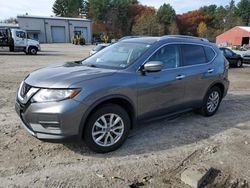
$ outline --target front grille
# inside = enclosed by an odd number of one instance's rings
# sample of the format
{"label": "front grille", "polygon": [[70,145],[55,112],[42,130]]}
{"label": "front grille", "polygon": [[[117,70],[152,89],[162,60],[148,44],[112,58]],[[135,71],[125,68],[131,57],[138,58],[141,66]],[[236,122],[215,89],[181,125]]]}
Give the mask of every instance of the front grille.
{"label": "front grille", "polygon": [[31,88],[32,87],[24,82],[22,86],[20,94],[22,98],[23,97],[24,98],[28,92]]}

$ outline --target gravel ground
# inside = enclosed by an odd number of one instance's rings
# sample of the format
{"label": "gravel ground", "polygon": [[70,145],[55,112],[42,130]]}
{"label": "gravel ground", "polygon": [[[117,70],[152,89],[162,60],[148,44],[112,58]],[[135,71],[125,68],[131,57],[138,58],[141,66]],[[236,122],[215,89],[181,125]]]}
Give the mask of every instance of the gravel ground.
{"label": "gravel ground", "polygon": [[54,63],[76,60],[86,57],[93,46],[74,46],[70,44],[48,44],[42,46],[43,51],[36,56],[28,56],[23,53],[10,53],[0,49],[0,147],[0,187],[130,187],[188,187],[180,181],[180,173],[193,164],[202,165],[209,165],[217,170],[218,175],[207,187],[232,187],[236,185],[240,187],[248,187],[247,182],[250,182],[250,66],[245,65],[242,69],[229,69],[229,75],[231,83],[228,95],[223,101],[219,110],[215,116],[208,118],[192,113],[188,113],[173,120],[162,120],[138,126],[132,130],[128,139],[122,147],[114,152],[106,154],[97,154],[92,152],[82,143],[69,143],[59,144],[40,141],[30,135],[20,127],[20,121],[14,110],[16,88],[29,72],[44,66]]}

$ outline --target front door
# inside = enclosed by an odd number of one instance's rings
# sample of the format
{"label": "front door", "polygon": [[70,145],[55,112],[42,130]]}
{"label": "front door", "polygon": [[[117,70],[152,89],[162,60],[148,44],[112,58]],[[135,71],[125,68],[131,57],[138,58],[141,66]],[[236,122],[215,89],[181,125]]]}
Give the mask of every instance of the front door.
{"label": "front door", "polygon": [[179,67],[180,63],[180,50],[178,45],[166,45],[158,50],[156,53],[154,53],[148,61],[161,61],[164,65],[163,71],[157,72],[147,72],[144,74],[139,73],[138,76],[138,119],[142,119],[149,118],[160,115],[164,115],[175,111],[179,108],[182,103],[185,91],[185,87],[182,76],[182,72]]}
{"label": "front door", "polygon": [[27,39],[26,34],[25,32],[20,30],[16,30],[15,32],[15,36],[13,37],[14,39],[14,43],[15,47],[26,47],[27,45]]}

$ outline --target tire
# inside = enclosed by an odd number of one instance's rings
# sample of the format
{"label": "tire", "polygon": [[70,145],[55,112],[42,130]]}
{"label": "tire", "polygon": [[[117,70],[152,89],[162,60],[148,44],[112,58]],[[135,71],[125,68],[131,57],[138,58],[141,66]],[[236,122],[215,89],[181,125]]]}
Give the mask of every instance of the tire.
{"label": "tire", "polygon": [[36,47],[31,46],[30,48],[29,46],[28,53],[30,55],[36,55],[38,50],[37,49]]}
{"label": "tire", "polygon": [[211,88],[210,88],[207,93],[205,97],[203,102],[203,106],[200,108],[200,112],[202,115],[207,117],[212,116],[216,113],[220,105],[220,103],[222,99],[222,93],[221,89],[215,86]]}
{"label": "tire", "polygon": [[238,68],[242,67],[243,64],[241,59],[238,59],[236,63],[236,67]]}
{"label": "tire", "polygon": [[[83,135],[87,146],[92,150],[99,153],[105,153],[113,151],[119,148],[123,144],[127,137],[129,132],[130,126],[130,119],[128,114],[121,106],[113,104],[106,104],[97,109],[94,113],[90,115],[86,124]],[[107,122],[105,127],[105,121]],[[112,125],[112,123],[116,123]]]}
{"label": "tire", "polygon": [[14,52],[14,46],[10,46],[9,49],[10,52]]}

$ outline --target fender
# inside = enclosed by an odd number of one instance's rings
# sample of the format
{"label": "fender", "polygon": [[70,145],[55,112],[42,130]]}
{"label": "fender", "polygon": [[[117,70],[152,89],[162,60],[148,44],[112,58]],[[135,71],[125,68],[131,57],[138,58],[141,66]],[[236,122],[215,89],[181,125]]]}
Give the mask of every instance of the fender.
{"label": "fender", "polygon": [[[224,83],[218,80],[217,80],[215,81],[211,84],[210,85],[206,91],[206,92],[203,98],[203,103],[204,101],[208,91],[214,86],[217,84],[223,85],[225,91],[225,87]],[[222,94],[223,95],[222,99],[225,95],[225,92],[224,90]]]}
{"label": "fender", "polygon": [[131,121],[132,125],[131,125],[133,129],[133,126],[136,120],[137,114],[135,106],[131,99],[123,95],[117,94],[113,94],[115,95],[109,95],[97,100],[90,106],[89,107],[83,115],[83,117],[82,117],[79,129],[79,137],[82,137],[82,135],[85,125],[87,119],[92,111],[99,105],[105,102],[106,101],[113,99],[120,99],[125,100],[131,105],[133,110],[132,113],[132,119]]}

